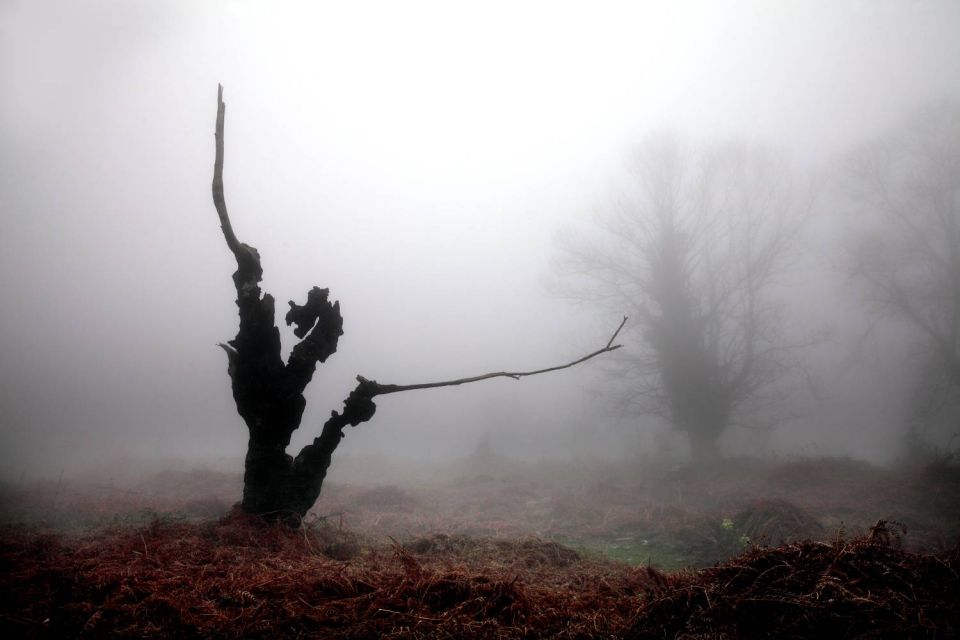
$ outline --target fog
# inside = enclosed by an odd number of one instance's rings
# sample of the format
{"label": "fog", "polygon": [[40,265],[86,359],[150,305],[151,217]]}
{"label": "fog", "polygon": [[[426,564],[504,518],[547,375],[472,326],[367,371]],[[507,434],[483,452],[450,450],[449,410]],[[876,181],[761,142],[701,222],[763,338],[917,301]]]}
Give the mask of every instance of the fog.
{"label": "fog", "polygon": [[[291,449],[310,441],[362,375],[386,383],[405,384],[561,364],[602,346],[625,313],[564,300],[553,289],[559,236],[585,234],[631,185],[629,156],[650,132],[671,131],[689,140],[739,139],[773,148],[785,157],[796,181],[818,191],[792,270],[781,285],[789,330],[798,336],[827,335],[804,353],[810,393],[793,397],[795,418],[762,440],[732,432],[722,446],[727,453],[847,455],[882,462],[896,457],[902,436],[911,329],[892,320],[877,321],[855,284],[839,272],[845,238],[857,222],[843,212],[834,182],[839,159],[924,104],[960,94],[960,3],[944,2],[457,3],[45,2],[7,0],[0,5],[0,244],[0,467],[5,478],[43,476],[136,460],[238,461],[248,438],[233,401],[224,353],[216,345],[237,334],[233,257],[225,245],[211,198],[217,84],[222,82],[226,104],[225,196],[237,236],[260,250],[265,289],[279,301],[302,301],[311,286],[329,287],[344,315],[344,336],[306,391],[308,409]],[[611,410],[600,362],[518,381],[508,379],[380,397],[375,419],[348,431],[337,457],[444,463],[468,455],[486,438],[499,453],[526,460],[655,456],[665,437],[660,423]],[[287,350],[296,342],[290,329],[280,328]]]}

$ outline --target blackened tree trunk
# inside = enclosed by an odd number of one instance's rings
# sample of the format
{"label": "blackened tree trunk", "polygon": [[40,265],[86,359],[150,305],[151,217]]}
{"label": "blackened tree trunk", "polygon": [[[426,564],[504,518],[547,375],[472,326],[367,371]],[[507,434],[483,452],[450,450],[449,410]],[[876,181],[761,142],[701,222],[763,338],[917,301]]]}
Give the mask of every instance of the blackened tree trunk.
{"label": "blackened tree trunk", "polygon": [[341,412],[333,411],[316,439],[293,457],[286,452],[294,431],[299,428],[306,403],[303,394],[318,365],[336,352],[343,325],[339,302],[330,302],[328,289],[312,287],[303,306],[291,301],[285,319],[288,326],[295,325],[294,333],[301,341],[294,346],[286,362],[282,360],[280,334],[275,322],[275,306],[273,297],[261,291],[262,270],[260,255],[254,247],[238,241],[232,229],[224,198],[223,174],[225,106],[219,86],[216,128],[216,155],[212,188],[214,201],[226,243],[237,260],[237,270],[233,275],[240,321],[237,337],[221,346],[228,354],[228,371],[237,408],[248,429],[249,439],[245,467],[242,508],[245,512],[297,524],[319,496],[333,453],[339,444],[346,426],[355,426],[370,419],[376,411],[374,396],[395,392],[458,385],[498,377],[520,378],[570,367],[621,347],[613,342],[626,320],[618,328],[605,347],[567,364],[526,372],[498,372],[454,380],[408,385],[383,384],[358,376],[358,384],[346,399]]}
{"label": "blackened tree trunk", "polygon": [[292,350],[286,363],[282,361],[280,336],[275,321],[274,297],[261,292],[262,268],[259,254],[254,247],[238,241],[232,229],[225,203],[222,178],[224,149],[223,135],[225,110],[221,86],[218,90],[218,109],[216,125],[216,157],[212,190],[224,237],[237,262],[237,270],[233,275],[240,320],[238,335],[228,343],[219,345],[227,352],[233,394],[239,414],[247,425],[249,436],[245,467],[242,507],[245,512],[275,519],[297,520],[306,514],[319,495],[333,452],[339,444],[343,428],[370,419],[375,411],[376,383],[362,381],[346,400],[342,414],[334,411],[318,437],[294,458],[286,453],[293,433],[300,425],[306,403],[303,393],[313,376],[317,363],[322,363],[337,350],[343,322],[338,303],[329,301],[329,290],[313,287],[302,306],[291,301],[285,319],[288,326],[296,324],[294,334],[301,340]]}

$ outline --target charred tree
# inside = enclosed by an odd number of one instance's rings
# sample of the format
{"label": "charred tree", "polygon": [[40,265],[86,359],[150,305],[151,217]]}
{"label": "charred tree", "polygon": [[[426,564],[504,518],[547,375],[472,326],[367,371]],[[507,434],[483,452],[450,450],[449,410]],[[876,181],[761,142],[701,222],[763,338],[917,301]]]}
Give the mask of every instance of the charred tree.
{"label": "charred tree", "polygon": [[284,319],[301,341],[294,346],[286,362],[282,360],[280,334],[275,322],[275,299],[259,287],[263,272],[259,253],[254,247],[239,241],[233,231],[225,203],[223,181],[225,103],[219,86],[216,125],[216,151],[212,189],[214,202],[226,243],[238,263],[233,275],[240,321],[236,338],[220,345],[228,355],[228,371],[237,408],[248,429],[249,437],[245,466],[242,511],[297,525],[318,498],[334,451],[344,436],[344,428],[370,420],[376,411],[375,397],[383,394],[464,384],[499,377],[520,378],[571,367],[621,346],[612,344],[626,321],[626,317],[604,347],[566,364],[525,372],[496,372],[453,380],[406,385],[381,384],[357,375],[358,385],[348,394],[341,411],[332,411],[319,436],[294,457],[286,452],[294,432],[299,428],[306,404],[304,393],[318,365],[337,351],[339,339],[343,332],[343,320],[338,302],[330,302],[329,289],[312,287],[303,306],[291,301]]}

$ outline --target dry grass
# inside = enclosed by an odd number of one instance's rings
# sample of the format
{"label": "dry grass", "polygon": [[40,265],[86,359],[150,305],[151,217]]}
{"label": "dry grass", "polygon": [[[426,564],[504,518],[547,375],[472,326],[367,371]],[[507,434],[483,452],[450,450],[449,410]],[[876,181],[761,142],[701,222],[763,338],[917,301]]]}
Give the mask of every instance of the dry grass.
{"label": "dry grass", "polygon": [[[197,524],[159,520],[147,526],[106,531],[92,537],[68,539],[23,528],[6,528],[0,538],[0,628],[6,637],[403,638],[688,637],[957,637],[960,557],[917,555],[896,548],[896,539],[880,531],[871,538],[796,543],[767,548],[753,548],[729,562],[704,570],[667,574],[654,569],[585,558],[558,544],[533,538],[511,540],[435,535],[401,544],[376,545],[328,526],[292,530],[234,514],[220,521]],[[338,560],[327,554],[352,540],[354,552],[348,560]]]}
{"label": "dry grass", "polygon": [[[0,578],[0,637],[405,637],[657,637],[957,637],[960,476],[955,465],[881,469],[846,460],[826,459],[773,464],[740,461],[713,469],[519,468],[430,485],[328,485],[306,527],[297,532],[224,512],[239,497],[240,477],[203,471],[165,474],[132,486],[67,482],[0,487]],[[903,522],[901,527],[869,530],[879,518]],[[702,567],[669,573],[656,568]]]}
{"label": "dry grass", "polygon": [[2,543],[3,626],[16,637],[299,637],[307,634],[328,637],[519,637],[562,633],[607,635],[628,616],[649,583],[646,571],[606,562],[580,560],[576,554],[556,544],[529,539],[514,542],[464,539],[448,545],[439,537],[405,546],[360,546],[349,561],[337,561],[322,552],[339,543],[345,534],[325,528],[294,531],[234,515],[216,523],[194,524],[158,521],[144,528],[130,528],[72,541],[23,529],[5,530]]}

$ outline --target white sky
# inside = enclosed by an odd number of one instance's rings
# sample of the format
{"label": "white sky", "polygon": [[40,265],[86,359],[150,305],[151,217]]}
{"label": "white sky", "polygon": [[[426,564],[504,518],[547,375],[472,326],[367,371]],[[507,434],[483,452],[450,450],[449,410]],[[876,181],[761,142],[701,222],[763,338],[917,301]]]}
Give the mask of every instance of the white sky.
{"label": "white sky", "polygon": [[[224,83],[226,104],[226,195],[236,232],[263,255],[266,287],[282,304],[317,284],[342,301],[346,334],[308,391],[308,414],[297,442],[312,438],[329,409],[338,407],[357,373],[399,383],[554,363],[602,343],[616,320],[578,313],[542,293],[557,230],[593,214],[622,183],[623,157],[645,132],[666,127],[694,136],[740,136],[783,147],[802,168],[818,167],[853,143],[881,131],[912,106],[960,89],[960,2],[813,1],[691,2],[124,2],[0,0],[0,270],[0,399],[0,463],[10,472],[31,468],[37,455],[56,466],[91,451],[172,455],[242,451],[246,437],[231,400],[222,353],[212,345],[237,331],[228,255],[210,199],[216,84]],[[412,455],[424,442],[441,454],[469,450],[481,432],[513,430],[511,421],[529,423],[563,441],[586,414],[588,370],[549,378],[385,399],[376,420],[350,433],[345,448]],[[538,455],[536,438],[522,439],[529,455]]]}

